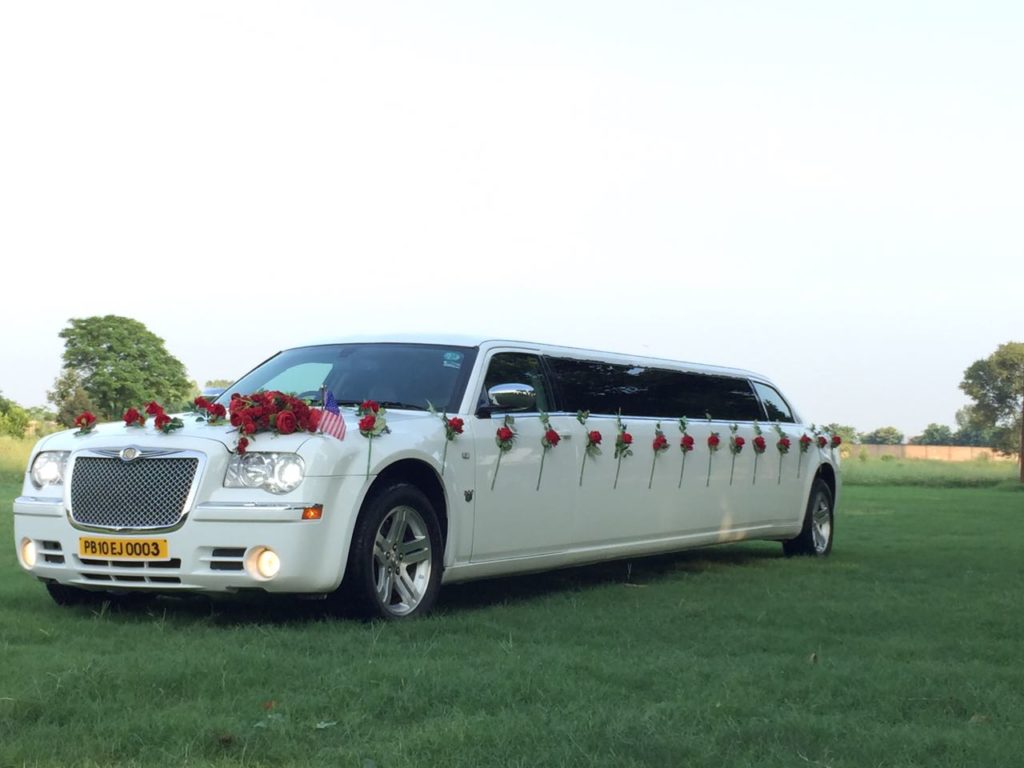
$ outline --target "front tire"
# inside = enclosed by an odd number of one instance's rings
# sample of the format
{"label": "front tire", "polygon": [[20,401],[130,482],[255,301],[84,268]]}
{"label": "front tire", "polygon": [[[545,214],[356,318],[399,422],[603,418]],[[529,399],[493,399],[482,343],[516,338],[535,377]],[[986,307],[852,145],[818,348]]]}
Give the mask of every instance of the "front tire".
{"label": "front tire", "polygon": [[809,497],[803,527],[800,534],[793,539],[782,542],[785,556],[794,556],[798,555],[824,557],[831,552],[834,535],[834,500],[829,486],[819,477],[813,483]]}
{"label": "front tire", "polygon": [[341,588],[341,599],[362,615],[392,619],[412,617],[427,614],[435,602],[439,591],[443,565],[440,527],[433,506],[421,490],[407,483],[398,483],[383,490],[371,499],[357,523],[352,540],[348,564]]}
{"label": "front tire", "polygon": [[118,608],[131,610],[144,608],[152,603],[156,597],[153,593],[143,592],[133,592],[115,593],[99,590],[90,590],[48,581],[46,588],[56,605],[65,606],[97,605],[107,602]]}
{"label": "front tire", "polygon": [[49,581],[45,586],[50,596],[57,605],[64,606],[92,605],[101,603],[109,597],[104,592],[84,589]]}

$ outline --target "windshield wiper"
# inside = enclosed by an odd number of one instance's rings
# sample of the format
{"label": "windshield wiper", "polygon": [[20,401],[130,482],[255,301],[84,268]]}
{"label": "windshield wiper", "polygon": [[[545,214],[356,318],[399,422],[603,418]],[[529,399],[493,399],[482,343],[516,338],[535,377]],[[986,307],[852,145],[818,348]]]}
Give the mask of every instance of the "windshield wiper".
{"label": "windshield wiper", "polygon": [[387,408],[424,411],[428,409],[425,406],[412,404],[398,401],[380,401],[379,404],[384,407]]}
{"label": "windshield wiper", "polygon": [[[425,406],[397,401],[377,401],[379,405],[387,408],[413,410],[423,411],[428,410]],[[339,406],[346,407],[358,407],[366,400],[355,400],[351,399],[343,400],[335,400]]]}

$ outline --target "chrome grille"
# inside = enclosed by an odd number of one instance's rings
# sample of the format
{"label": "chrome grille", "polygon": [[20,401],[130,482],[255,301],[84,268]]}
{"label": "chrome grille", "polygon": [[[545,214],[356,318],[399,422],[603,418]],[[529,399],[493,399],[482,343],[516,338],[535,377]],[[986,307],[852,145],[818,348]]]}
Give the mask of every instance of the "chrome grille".
{"label": "chrome grille", "polygon": [[71,474],[70,499],[72,520],[82,525],[115,529],[152,529],[172,527],[177,524],[186,510],[186,505],[199,463],[197,458],[149,458],[128,462],[115,458],[80,456],[75,460]]}

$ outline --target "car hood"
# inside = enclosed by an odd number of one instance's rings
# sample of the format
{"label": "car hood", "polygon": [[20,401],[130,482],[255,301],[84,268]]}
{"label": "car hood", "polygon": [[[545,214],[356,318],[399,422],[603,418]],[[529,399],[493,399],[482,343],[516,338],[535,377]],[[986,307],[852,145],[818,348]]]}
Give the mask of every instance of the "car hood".
{"label": "car hood", "polygon": [[[60,450],[75,451],[83,449],[121,447],[129,445],[181,449],[197,446],[196,441],[219,443],[227,451],[233,451],[240,435],[236,428],[227,423],[210,424],[194,413],[175,414],[183,423],[182,427],[165,433],[153,427],[153,419],[149,419],[145,427],[130,427],[121,422],[98,423],[88,433],[80,434],[78,430],[67,430],[50,435],[38,444],[37,450]],[[301,445],[311,438],[320,436],[307,432],[299,432],[288,435],[280,435],[269,432],[261,432],[249,436],[251,450],[297,451]],[[427,413],[407,411],[389,411],[386,417],[390,432],[398,434],[411,430],[418,433],[432,416]],[[345,444],[354,437],[362,441],[358,428],[358,418],[352,408],[342,408],[342,414],[346,422]]]}

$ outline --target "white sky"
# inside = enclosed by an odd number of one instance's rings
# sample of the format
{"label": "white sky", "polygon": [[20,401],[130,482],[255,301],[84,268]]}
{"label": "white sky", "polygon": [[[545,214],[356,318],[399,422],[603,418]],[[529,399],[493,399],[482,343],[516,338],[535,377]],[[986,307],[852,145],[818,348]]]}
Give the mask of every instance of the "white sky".
{"label": "white sky", "polygon": [[477,332],[752,368],[774,377],[810,421],[850,423],[862,431],[893,424],[911,436],[933,421],[952,425],[963,368],[1008,340],[1023,341],[1024,230],[1024,2],[864,0],[860,2],[529,2],[525,3],[2,2],[0,9],[0,391],[24,405],[41,404],[60,368],[61,330],[70,318],[113,313],[136,318],[161,337],[197,381],[238,375],[279,348],[315,338],[380,331]]}

